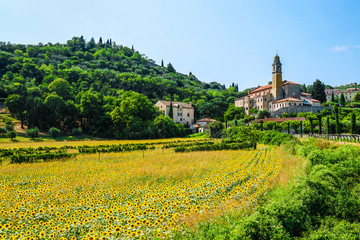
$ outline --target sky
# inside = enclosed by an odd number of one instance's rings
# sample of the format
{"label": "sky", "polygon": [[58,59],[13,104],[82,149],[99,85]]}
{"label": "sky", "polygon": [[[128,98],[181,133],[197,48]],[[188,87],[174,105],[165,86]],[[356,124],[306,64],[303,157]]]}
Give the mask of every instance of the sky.
{"label": "sky", "polygon": [[162,59],[165,65],[170,62],[178,72],[187,74],[191,71],[200,80],[206,82],[215,81],[229,86],[233,82],[239,85],[240,90],[260,85],[266,85],[271,79],[271,65],[277,52],[283,65],[283,79],[303,84],[312,84],[317,78],[329,85],[336,86],[356,82],[360,84],[360,1],[354,0],[243,0],[184,0],[180,1],[166,0],[100,0],[61,0],[0,0],[0,41],[15,43],[28,44],[65,42],[75,36],[90,40],[92,36],[97,41],[101,36],[104,41],[110,38],[118,44],[131,47],[160,64]]}

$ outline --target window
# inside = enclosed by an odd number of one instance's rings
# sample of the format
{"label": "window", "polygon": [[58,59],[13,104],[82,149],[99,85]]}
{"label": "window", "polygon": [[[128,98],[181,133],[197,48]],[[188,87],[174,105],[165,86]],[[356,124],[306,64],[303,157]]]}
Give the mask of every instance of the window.
{"label": "window", "polygon": [[182,118],[180,118],[180,121],[182,121]]}
{"label": "window", "polygon": [[187,113],[187,117],[190,117],[190,115],[191,114]]}

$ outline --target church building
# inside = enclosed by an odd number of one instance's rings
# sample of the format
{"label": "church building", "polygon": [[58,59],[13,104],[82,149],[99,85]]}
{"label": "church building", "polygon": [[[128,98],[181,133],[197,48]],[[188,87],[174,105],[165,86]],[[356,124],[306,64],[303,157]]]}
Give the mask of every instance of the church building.
{"label": "church building", "polygon": [[265,86],[260,86],[249,91],[248,90],[248,95],[235,100],[235,106],[243,108],[245,113],[248,114],[251,108],[255,108],[259,110],[267,109],[272,117],[280,116],[283,112],[289,113],[310,112],[319,112],[325,108],[320,106],[320,101],[312,98],[311,94],[300,92],[300,84],[285,80],[282,80],[282,65],[280,61],[280,57],[276,54],[272,67],[272,83]]}

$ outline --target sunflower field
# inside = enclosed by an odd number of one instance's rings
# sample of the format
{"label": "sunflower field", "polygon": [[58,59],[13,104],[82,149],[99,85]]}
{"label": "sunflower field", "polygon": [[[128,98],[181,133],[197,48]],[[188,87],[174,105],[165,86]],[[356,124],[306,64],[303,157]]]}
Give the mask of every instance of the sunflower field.
{"label": "sunflower field", "polygon": [[279,170],[280,160],[276,149],[263,147],[258,150],[250,150],[194,152],[177,153],[173,151],[161,149],[148,150],[144,156],[143,151],[102,153],[100,160],[98,154],[89,154],[79,155],[65,161],[12,164],[3,163],[0,168],[0,239],[142,239],[171,238],[173,231],[180,231],[214,214],[220,214],[230,208],[247,206],[252,203],[270,187]]}

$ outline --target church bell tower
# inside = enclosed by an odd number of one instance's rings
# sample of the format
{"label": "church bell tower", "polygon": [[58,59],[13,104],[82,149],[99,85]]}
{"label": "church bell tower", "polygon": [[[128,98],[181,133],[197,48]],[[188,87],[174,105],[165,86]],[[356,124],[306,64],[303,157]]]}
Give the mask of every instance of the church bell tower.
{"label": "church bell tower", "polygon": [[281,64],[279,56],[276,54],[275,58],[274,56],[274,61],[272,65],[272,94],[275,99],[281,99],[283,98],[282,79],[282,64]]}

